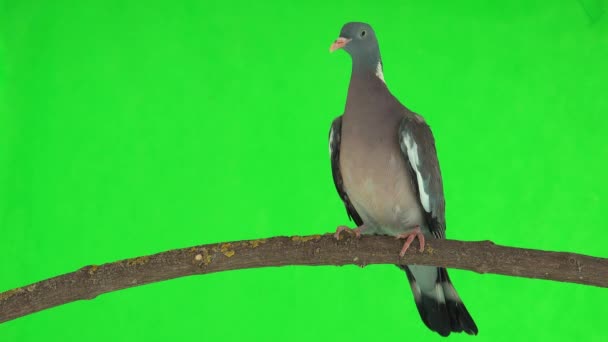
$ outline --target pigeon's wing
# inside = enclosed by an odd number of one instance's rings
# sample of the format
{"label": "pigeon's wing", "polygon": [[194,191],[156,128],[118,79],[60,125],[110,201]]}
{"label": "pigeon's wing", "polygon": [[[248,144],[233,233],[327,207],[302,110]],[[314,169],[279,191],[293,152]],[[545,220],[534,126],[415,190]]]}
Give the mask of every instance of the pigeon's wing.
{"label": "pigeon's wing", "polygon": [[351,219],[355,222],[357,226],[361,226],[364,223],[352,204],[344,187],[340,166],[340,152],[341,138],[342,116],[340,116],[333,120],[329,134],[329,151],[333,178],[336,189],[346,208],[347,213],[350,219]]}
{"label": "pigeon's wing", "polygon": [[[431,130],[422,117],[412,113],[403,119],[399,128],[399,140],[402,153],[410,168],[412,179],[412,183],[417,192],[420,203],[425,213],[427,226],[433,235],[438,238],[445,238],[445,204],[442,181],[434,140]],[[399,266],[406,271],[414,296],[418,310],[423,321],[429,328],[443,336],[447,336],[452,332],[464,332],[474,335],[478,334],[478,328],[453,286],[445,268],[417,265]]]}
{"label": "pigeon's wing", "polygon": [[399,128],[399,140],[402,153],[410,168],[411,168],[412,182],[417,192],[421,205],[425,212],[427,225],[432,234],[438,238],[445,238],[445,231],[446,227],[445,216],[445,204],[441,174],[436,151],[434,139],[430,128],[421,116],[414,114],[412,115],[407,115],[402,121]]}

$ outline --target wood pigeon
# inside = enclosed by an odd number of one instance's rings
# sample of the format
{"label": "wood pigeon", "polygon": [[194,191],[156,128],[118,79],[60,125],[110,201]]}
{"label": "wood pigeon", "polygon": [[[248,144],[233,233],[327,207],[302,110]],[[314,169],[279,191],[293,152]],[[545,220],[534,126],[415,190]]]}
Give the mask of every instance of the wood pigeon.
{"label": "wood pigeon", "polygon": [[[348,216],[359,226],[354,231],[357,236],[361,234],[388,234],[406,240],[400,254],[402,257],[412,241],[418,237],[421,252],[424,248],[424,237],[445,238],[445,205],[441,175],[433,135],[423,117],[411,111],[400,103],[391,93],[384,82],[382,61],[376,36],[370,25],[358,22],[344,24],[338,39],[330,46],[330,52],[342,48],[352,57],[352,71],[344,114],[333,120],[329,136],[329,146],[333,178],[338,193],[344,203]],[[465,332],[476,336],[478,329],[451,283],[445,268],[417,265],[399,266],[406,272],[420,316],[427,327],[443,336],[447,336],[452,332]],[[338,226],[336,233],[338,239],[341,231],[348,230],[346,226]]]}

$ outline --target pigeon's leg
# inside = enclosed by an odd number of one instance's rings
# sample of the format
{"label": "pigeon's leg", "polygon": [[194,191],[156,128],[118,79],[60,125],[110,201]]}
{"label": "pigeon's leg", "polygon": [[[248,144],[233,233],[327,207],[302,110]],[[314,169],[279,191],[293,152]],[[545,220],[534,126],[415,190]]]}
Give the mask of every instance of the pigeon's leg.
{"label": "pigeon's leg", "polygon": [[364,224],[354,229],[350,229],[349,227],[342,225],[337,227],[336,231],[334,235],[335,239],[339,240],[340,233],[343,231],[346,231],[351,234],[354,233],[357,239],[361,237],[362,230],[363,231],[367,228]]}
{"label": "pigeon's leg", "polygon": [[420,246],[420,252],[424,252],[425,239],[424,235],[423,235],[419,226],[415,226],[413,229],[405,233],[400,234],[394,237],[397,239],[406,239],[406,240],[399,254],[401,258],[404,256],[410,245],[417,236]]}

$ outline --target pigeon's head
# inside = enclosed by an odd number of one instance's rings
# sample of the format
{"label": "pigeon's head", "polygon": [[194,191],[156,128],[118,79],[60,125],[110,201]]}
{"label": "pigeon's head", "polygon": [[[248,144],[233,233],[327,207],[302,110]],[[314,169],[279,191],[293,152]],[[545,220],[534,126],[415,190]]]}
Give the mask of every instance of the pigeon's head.
{"label": "pigeon's head", "polygon": [[375,68],[380,61],[380,55],[378,43],[375,33],[369,24],[358,22],[351,22],[344,25],[341,30],[339,38],[334,41],[330,48],[330,53],[341,48],[350,54],[354,64],[368,65]]}

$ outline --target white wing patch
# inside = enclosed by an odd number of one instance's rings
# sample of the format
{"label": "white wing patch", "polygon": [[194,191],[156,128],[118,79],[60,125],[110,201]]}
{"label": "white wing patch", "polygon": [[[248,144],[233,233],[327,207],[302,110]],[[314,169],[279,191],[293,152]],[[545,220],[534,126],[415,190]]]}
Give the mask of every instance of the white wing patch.
{"label": "white wing patch", "polygon": [[420,160],[418,152],[418,146],[410,134],[405,132],[401,135],[407,151],[408,157],[413,168],[416,174],[418,187],[421,203],[426,212],[431,212],[430,207],[430,198],[428,193],[425,189],[423,179],[421,173],[419,169],[420,165]]}

